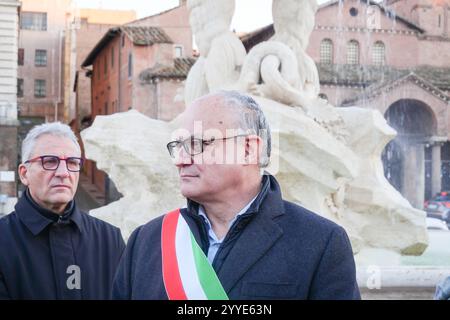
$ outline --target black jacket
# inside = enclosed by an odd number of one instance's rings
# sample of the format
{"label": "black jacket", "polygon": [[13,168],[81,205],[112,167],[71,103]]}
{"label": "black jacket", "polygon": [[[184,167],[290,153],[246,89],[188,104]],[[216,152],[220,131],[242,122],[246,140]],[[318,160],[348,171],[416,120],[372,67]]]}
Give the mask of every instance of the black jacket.
{"label": "black jacket", "polygon": [[62,217],[39,207],[26,192],[19,200],[15,207],[15,211],[0,219],[0,299],[111,299],[112,280],[125,245],[119,229],[105,222],[78,210],[73,200]]}
{"label": "black jacket", "polygon": [[[264,175],[261,191],[246,213],[238,217],[230,229],[219,249],[212,264],[227,294],[230,299],[359,299],[360,295],[356,280],[355,265],[350,242],[344,229],[336,224],[295,204],[282,200],[280,188],[274,177]],[[121,260],[113,287],[113,299],[167,299],[162,277],[161,246],[161,236],[162,216],[133,231],[124,254]],[[206,255],[209,244],[204,222],[197,212],[199,205],[189,200],[188,208],[180,210],[192,230],[194,236]]]}

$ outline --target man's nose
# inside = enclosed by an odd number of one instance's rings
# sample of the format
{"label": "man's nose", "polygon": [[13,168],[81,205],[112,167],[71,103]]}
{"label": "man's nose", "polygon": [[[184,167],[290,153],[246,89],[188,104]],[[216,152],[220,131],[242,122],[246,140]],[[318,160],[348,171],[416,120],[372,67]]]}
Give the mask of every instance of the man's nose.
{"label": "man's nose", "polygon": [[65,160],[60,160],[59,166],[58,167],[55,172],[55,176],[64,177],[66,177],[70,175],[70,173],[67,168],[67,165]]}
{"label": "man's nose", "polygon": [[175,155],[174,162],[177,167],[181,167],[192,164],[193,162],[192,156],[188,153],[186,151],[182,146],[179,150],[175,151]]}

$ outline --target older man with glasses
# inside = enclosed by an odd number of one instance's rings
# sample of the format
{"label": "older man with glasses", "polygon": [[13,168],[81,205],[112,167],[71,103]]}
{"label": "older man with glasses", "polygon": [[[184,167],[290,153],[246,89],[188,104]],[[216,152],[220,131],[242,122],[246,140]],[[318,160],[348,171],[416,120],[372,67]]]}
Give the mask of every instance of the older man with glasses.
{"label": "older man with glasses", "polygon": [[125,245],[119,229],[105,222],[90,216],[78,209],[74,199],[78,184],[80,171],[83,165],[80,146],[75,135],[67,125],[56,122],[36,126],[28,134],[22,144],[22,161],[18,169],[21,182],[27,187],[15,207],[15,211],[0,220],[0,299],[111,299],[112,280]]}
{"label": "older man with glasses", "polygon": [[351,245],[346,233],[342,227],[296,204],[283,200],[280,187],[275,178],[262,170],[269,165],[271,150],[271,136],[268,123],[258,104],[249,96],[233,91],[222,91],[199,98],[187,107],[181,118],[181,128],[174,133],[174,140],[166,145],[179,174],[181,192],[187,199],[187,207],[174,210],[136,229],[131,236],[117,272],[113,288],[113,298],[122,299],[360,299]]}

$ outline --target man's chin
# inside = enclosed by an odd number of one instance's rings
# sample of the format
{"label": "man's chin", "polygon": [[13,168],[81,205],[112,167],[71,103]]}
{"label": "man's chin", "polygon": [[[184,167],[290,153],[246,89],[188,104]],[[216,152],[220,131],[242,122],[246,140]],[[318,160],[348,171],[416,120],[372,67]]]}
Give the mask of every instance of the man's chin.
{"label": "man's chin", "polygon": [[182,185],[180,190],[182,195],[186,198],[192,199],[196,198],[196,196],[198,193],[198,189],[194,188],[191,186]]}
{"label": "man's chin", "polygon": [[73,197],[71,193],[69,194],[57,194],[52,196],[50,200],[51,200],[51,203],[58,204],[66,204],[73,200]]}

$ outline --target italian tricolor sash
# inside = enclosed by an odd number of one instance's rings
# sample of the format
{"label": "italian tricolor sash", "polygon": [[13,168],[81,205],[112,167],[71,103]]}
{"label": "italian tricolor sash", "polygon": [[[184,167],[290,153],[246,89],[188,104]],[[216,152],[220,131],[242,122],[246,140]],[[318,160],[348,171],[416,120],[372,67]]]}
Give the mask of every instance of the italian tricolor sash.
{"label": "italian tricolor sash", "polygon": [[170,300],[229,300],[214,270],[195,239],[187,223],[181,214],[179,208],[169,213],[164,217],[162,225],[162,237],[161,241],[162,251],[162,263],[163,279],[166,291]]}

